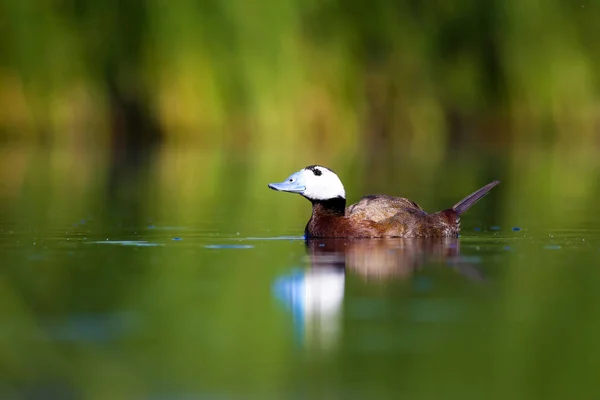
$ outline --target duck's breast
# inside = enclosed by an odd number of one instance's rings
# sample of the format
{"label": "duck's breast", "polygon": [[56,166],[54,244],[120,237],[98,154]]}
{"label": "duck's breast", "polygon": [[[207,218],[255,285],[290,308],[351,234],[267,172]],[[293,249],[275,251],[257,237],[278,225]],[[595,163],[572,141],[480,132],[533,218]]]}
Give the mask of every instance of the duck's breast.
{"label": "duck's breast", "polygon": [[313,215],[307,224],[305,230],[305,236],[308,238],[349,238],[382,237],[381,228],[377,223],[369,220],[361,220],[345,217],[323,216],[322,215],[316,216]]}

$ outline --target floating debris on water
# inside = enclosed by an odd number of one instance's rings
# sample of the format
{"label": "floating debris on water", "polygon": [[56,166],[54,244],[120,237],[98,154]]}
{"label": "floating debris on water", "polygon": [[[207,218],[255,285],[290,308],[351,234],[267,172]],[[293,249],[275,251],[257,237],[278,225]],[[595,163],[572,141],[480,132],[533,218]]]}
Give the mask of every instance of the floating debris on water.
{"label": "floating debris on water", "polygon": [[475,227],[474,230],[475,231],[479,232],[480,230],[481,232],[481,228],[479,227]]}
{"label": "floating debris on water", "polygon": [[494,226],[496,225],[492,226],[491,225],[490,230],[496,231],[500,230],[500,226]]}
{"label": "floating debris on water", "polygon": [[179,241],[183,239],[179,237],[175,237],[173,238],[172,239],[172,240],[177,241]]}
{"label": "floating debris on water", "polygon": [[515,231],[519,231],[522,229],[519,227],[513,227],[512,230]]}
{"label": "floating debris on water", "polygon": [[210,249],[243,249],[254,248],[254,246],[250,245],[238,245],[220,244],[217,244],[213,245],[206,245],[203,247]]}

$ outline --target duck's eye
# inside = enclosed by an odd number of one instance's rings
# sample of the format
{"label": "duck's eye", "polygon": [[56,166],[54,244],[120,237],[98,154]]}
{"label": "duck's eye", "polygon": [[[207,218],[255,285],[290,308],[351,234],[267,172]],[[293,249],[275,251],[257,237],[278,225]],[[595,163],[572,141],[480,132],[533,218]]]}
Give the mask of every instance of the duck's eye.
{"label": "duck's eye", "polygon": [[295,181],[295,179],[294,178],[290,178],[289,181],[291,183]]}

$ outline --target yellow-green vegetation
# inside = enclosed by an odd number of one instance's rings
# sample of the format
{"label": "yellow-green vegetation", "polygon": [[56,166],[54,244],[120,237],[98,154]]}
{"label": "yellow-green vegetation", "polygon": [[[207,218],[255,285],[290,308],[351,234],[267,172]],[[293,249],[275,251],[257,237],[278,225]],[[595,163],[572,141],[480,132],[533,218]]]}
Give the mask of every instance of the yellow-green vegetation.
{"label": "yellow-green vegetation", "polygon": [[[598,166],[596,152],[599,100],[600,38],[599,10],[593,3],[561,1],[458,1],[432,4],[379,0],[365,4],[337,1],[268,0],[250,3],[240,0],[166,3],[158,0],[136,3],[115,1],[74,0],[59,2],[27,2],[7,0],[0,5],[0,136],[11,141],[41,143],[58,148],[41,168],[48,174],[67,171],[83,185],[103,177],[122,136],[141,138],[133,145],[143,144],[146,136],[158,136],[168,148],[158,152],[152,200],[162,201],[164,196],[206,205],[223,189],[223,166],[236,159],[249,161],[252,168],[242,168],[247,190],[308,163],[319,162],[348,173],[343,178],[350,186],[364,181],[365,189],[403,193],[397,185],[426,191],[436,184],[454,198],[480,185],[484,178],[503,178],[503,196],[510,197],[534,188],[536,195],[510,208],[525,213],[542,197],[555,205],[546,217],[553,218],[563,196],[585,195],[589,199]],[[24,170],[35,154],[7,151],[1,179],[12,185],[23,180]],[[495,160],[483,177],[453,149],[466,147],[490,156],[478,161]],[[459,177],[432,177],[452,163],[461,172]],[[185,155],[171,148],[189,148]],[[190,216],[189,208],[179,208],[183,214]],[[432,193],[416,193],[427,199]]]}
{"label": "yellow-green vegetation", "polygon": [[[338,1],[265,0],[251,4],[242,0],[167,3],[156,0],[133,4],[116,1],[76,0],[57,2],[27,2],[7,0],[0,5],[3,38],[0,44],[0,124],[6,134],[17,136],[49,136],[55,141],[74,140],[82,135],[100,137],[106,133],[113,93],[134,98],[157,119],[166,140],[200,143],[217,149],[235,141],[245,148],[272,149],[292,144],[299,153],[322,149],[327,153],[357,151],[365,142],[379,136],[386,145],[407,147],[419,154],[437,158],[449,144],[452,120],[466,121],[476,138],[509,141],[551,139],[589,143],[597,119],[599,51],[597,38],[600,34],[598,9],[593,3],[562,1],[455,1],[449,4],[380,0],[363,4]],[[545,133],[548,123],[558,126],[556,133]]]}

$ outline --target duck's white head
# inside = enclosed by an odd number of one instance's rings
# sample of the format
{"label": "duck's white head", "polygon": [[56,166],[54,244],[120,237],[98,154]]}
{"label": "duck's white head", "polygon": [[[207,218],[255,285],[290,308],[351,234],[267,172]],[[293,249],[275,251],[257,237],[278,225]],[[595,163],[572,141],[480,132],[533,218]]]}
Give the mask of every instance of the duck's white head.
{"label": "duck's white head", "polygon": [[345,199],[345,191],[342,183],[338,176],[331,170],[325,167],[317,165],[311,165],[291,175],[284,181],[280,183],[271,183],[267,186],[274,190],[301,194],[303,196],[312,201],[327,200],[337,198],[341,198]]}

